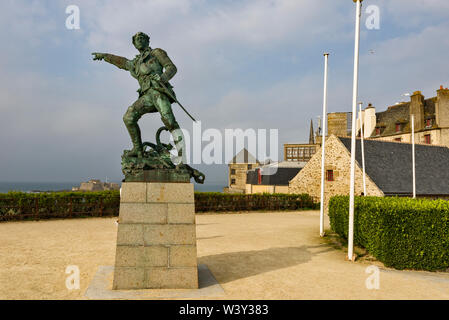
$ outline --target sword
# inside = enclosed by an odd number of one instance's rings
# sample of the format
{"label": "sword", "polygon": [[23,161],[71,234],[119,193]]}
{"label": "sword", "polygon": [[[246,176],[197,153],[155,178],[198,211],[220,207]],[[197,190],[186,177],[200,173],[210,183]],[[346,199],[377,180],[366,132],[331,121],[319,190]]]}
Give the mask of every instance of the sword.
{"label": "sword", "polygon": [[184,111],[195,123],[196,121],[193,117],[183,106],[170,92],[167,88],[163,83],[162,81],[158,81],[158,82],[162,87],[167,95],[175,101]]}

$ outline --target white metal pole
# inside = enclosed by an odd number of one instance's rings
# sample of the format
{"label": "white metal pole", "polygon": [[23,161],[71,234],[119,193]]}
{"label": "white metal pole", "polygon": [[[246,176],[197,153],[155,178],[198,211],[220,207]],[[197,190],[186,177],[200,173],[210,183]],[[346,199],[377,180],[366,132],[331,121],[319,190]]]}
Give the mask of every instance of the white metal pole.
{"label": "white metal pole", "polygon": [[323,237],[324,235],[324,204],[325,198],[324,200],[325,180],[325,144],[327,116],[327,93],[328,71],[328,59],[329,53],[324,53],[325,60],[324,83],[323,103],[322,140],[321,142],[322,146],[321,177],[321,189],[320,212],[320,236]]}
{"label": "white metal pole", "polygon": [[412,166],[413,184],[413,198],[416,198],[416,184],[415,165],[415,146],[414,127],[414,116],[412,113],[411,118],[412,136]]}
{"label": "white metal pole", "polygon": [[363,118],[362,113],[362,103],[360,102],[359,104],[360,118],[361,146],[362,158],[363,178],[363,188],[364,196],[368,195],[367,194],[366,187],[365,166],[365,162],[364,145],[364,121],[361,119]]}
{"label": "white metal pole", "polygon": [[355,163],[356,141],[355,133],[356,127],[357,98],[358,94],[358,80],[359,58],[360,29],[361,8],[361,4],[362,0],[353,0],[356,4],[356,14],[355,37],[354,62],[353,96],[352,109],[352,124],[351,147],[350,189],[349,214],[348,246],[348,258],[350,261],[354,261],[353,247],[354,227],[354,198],[355,176]]}

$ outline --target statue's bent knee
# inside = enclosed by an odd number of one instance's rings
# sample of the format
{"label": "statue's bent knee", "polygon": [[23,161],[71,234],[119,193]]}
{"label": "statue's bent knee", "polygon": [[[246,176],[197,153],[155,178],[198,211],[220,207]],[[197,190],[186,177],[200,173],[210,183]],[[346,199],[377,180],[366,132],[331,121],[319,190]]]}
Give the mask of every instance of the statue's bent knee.
{"label": "statue's bent knee", "polygon": [[123,118],[124,123],[127,125],[132,125],[137,123],[137,118],[133,109],[130,107],[124,115]]}

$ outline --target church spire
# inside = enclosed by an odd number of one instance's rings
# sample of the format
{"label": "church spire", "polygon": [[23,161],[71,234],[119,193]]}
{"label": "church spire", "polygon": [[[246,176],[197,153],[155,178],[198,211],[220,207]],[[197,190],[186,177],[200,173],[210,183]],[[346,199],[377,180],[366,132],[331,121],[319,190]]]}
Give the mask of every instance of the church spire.
{"label": "church spire", "polygon": [[309,144],[315,144],[314,134],[313,127],[313,121],[311,118],[310,127],[309,142]]}

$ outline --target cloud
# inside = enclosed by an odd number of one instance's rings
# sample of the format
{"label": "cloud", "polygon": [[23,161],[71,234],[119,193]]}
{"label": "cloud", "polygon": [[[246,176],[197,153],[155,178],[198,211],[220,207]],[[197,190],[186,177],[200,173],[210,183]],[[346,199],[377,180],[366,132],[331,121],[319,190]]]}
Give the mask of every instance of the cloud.
{"label": "cloud", "polygon": [[371,47],[375,49],[375,54],[364,54],[361,58],[361,72],[362,76],[361,83],[363,95],[374,102],[382,109],[399,101],[403,93],[410,93],[420,89],[427,97],[436,96],[436,91],[441,84],[447,86],[449,81],[449,68],[446,54],[449,50],[449,40],[446,36],[449,24],[446,22],[441,24],[429,26],[417,32],[373,43]]}
{"label": "cloud", "polygon": [[[151,37],[151,46],[164,48],[180,70],[172,82],[181,101],[195,117],[203,121],[203,128],[280,128],[280,143],[308,141],[309,120],[321,115],[322,99],[323,51],[331,50],[329,82],[329,111],[349,111],[351,102],[354,6],[340,1],[258,0],[233,1],[179,0],[125,1],[113,0],[77,0],[81,13],[81,31],[65,30],[65,8],[71,1],[56,2],[4,0],[0,6],[0,42],[7,43],[0,52],[0,146],[2,150],[0,165],[0,180],[10,180],[19,177],[38,180],[77,180],[84,177],[120,176],[120,153],[131,144],[121,118],[126,109],[136,98],[137,83],[129,74],[110,65],[90,61],[91,51],[110,52],[131,58],[137,53],[131,44],[131,36],[138,31],[148,32]],[[447,81],[448,68],[444,58],[449,46],[445,33],[448,4],[446,0],[409,0],[381,1],[367,0],[363,5],[376,4],[381,7],[381,31],[362,30],[360,97],[374,103],[380,109],[397,101],[402,93],[422,89],[426,95],[432,95],[437,87]],[[140,123],[145,139],[153,139],[155,129],[161,126],[160,116],[153,114],[143,117]],[[191,122],[175,104],[173,110],[182,127],[191,128]],[[376,54],[365,54],[372,47]]]}

